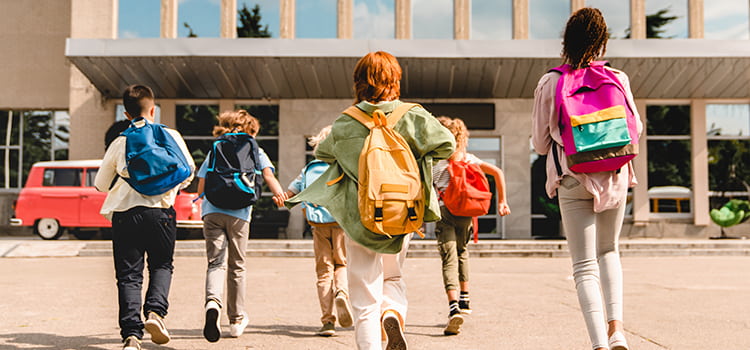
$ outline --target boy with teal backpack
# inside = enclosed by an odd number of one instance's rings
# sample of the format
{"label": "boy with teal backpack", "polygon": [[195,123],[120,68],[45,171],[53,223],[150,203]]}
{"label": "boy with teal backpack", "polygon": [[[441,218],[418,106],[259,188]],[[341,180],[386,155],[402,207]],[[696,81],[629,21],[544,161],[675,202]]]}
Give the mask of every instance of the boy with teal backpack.
{"label": "boy with teal backpack", "polygon": [[[334,324],[337,318],[342,327],[352,327],[352,319],[348,295],[346,261],[346,252],[344,243],[345,233],[325,207],[306,202],[302,202],[307,221],[312,226],[317,280],[317,290],[322,314],[321,321],[324,326],[316,333],[321,336],[331,336],[335,334]],[[307,164],[299,175],[288,187],[287,196],[291,197],[300,192],[318,179],[328,168],[329,164],[317,159]],[[323,128],[318,135],[310,138],[309,143],[314,148],[330,134],[331,127],[330,125]],[[334,303],[338,317],[333,315]],[[283,200],[276,202],[283,204]]]}

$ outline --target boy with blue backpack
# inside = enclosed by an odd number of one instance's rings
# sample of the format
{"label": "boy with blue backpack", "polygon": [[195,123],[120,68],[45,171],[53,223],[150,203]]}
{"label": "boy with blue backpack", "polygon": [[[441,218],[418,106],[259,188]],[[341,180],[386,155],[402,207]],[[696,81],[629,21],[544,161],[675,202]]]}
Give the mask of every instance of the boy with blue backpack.
{"label": "boy with blue backpack", "polygon": [[[303,201],[302,205],[308,223],[312,226],[315,261],[315,268],[317,276],[317,291],[322,314],[321,321],[323,325],[316,333],[320,336],[333,336],[335,332],[335,323],[338,315],[338,322],[343,327],[352,327],[352,318],[349,304],[346,262],[345,233],[325,207]],[[298,177],[289,185],[286,195],[291,197],[302,191],[316,180],[328,169],[329,165],[323,161],[315,159],[305,166]],[[310,138],[308,144],[316,150],[319,143],[327,137],[331,130],[330,125],[323,128],[318,135]],[[283,204],[283,200],[279,198],[273,198],[279,204]],[[337,315],[333,315],[334,303]]]}
{"label": "boy with blue backpack", "polygon": [[[210,342],[217,342],[221,337],[220,321],[222,308],[226,305],[230,328],[229,335],[234,338],[241,336],[250,321],[244,307],[246,281],[245,254],[249,235],[252,207],[261,196],[263,182],[267,183],[270,189],[275,195],[285,198],[282,187],[275,178],[273,165],[263,149],[258,146],[255,137],[260,129],[260,122],[245,110],[222,112],[218,117],[218,124],[214,128],[213,133],[217,138],[198,172],[198,192],[205,196],[202,206],[203,231],[206,243],[207,261],[205,319],[203,335]],[[225,303],[223,298],[225,281],[228,289]]]}
{"label": "boy with blue backpack", "polygon": [[[167,314],[169,293],[173,270],[173,257],[176,234],[176,218],[173,206],[178,191],[190,184],[195,166],[187,147],[179,132],[154,123],[155,108],[154,95],[149,87],[141,85],[131,85],[124,90],[123,101],[127,117],[131,122],[131,126],[120,134],[108,147],[95,180],[95,186],[99,191],[109,192],[99,212],[112,222],[112,244],[118,292],[120,333],[124,343],[123,350],[140,350],[144,327],[149,332],[154,343],[163,344],[169,341],[170,337],[163,320]],[[144,253],[148,264],[149,280],[143,311],[146,318],[145,324],[141,319],[141,290],[143,279]]]}

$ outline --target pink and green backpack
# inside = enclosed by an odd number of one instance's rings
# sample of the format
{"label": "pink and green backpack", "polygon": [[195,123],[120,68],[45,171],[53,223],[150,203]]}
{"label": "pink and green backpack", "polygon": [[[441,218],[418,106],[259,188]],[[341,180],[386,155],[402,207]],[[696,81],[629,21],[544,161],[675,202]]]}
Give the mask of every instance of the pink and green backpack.
{"label": "pink and green backpack", "polygon": [[589,173],[618,170],[638,154],[638,136],[636,116],[628,101],[627,96],[622,84],[612,71],[605,67],[606,61],[592,61],[588,67],[574,69],[568,64],[550,69],[561,74],[556,90],[555,109],[559,122],[567,164],[572,171],[582,173]]}

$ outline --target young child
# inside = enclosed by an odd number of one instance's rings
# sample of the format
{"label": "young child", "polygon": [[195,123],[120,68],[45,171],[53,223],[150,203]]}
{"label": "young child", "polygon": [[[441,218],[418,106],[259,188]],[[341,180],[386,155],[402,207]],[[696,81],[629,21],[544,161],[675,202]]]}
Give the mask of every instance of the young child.
{"label": "young child", "polygon": [[[167,313],[169,292],[173,270],[173,257],[176,234],[176,220],[173,205],[178,191],[190,184],[195,164],[180,134],[176,130],[167,129],[189,163],[191,174],[183,183],[160,195],[147,196],[138,192],[123,179],[128,177],[126,158],[126,136],[118,136],[108,147],[95,180],[97,191],[109,192],[99,212],[112,221],[112,242],[118,292],[120,333],[124,343],[124,350],[140,350],[144,326],[151,336],[152,341],[158,344],[168,343],[170,337],[163,320]],[[123,101],[127,118],[134,121],[134,127],[142,127],[147,123],[153,123],[155,110],[154,94],[149,87],[141,85],[131,85],[124,90]],[[145,326],[140,317],[141,306],[141,290],[143,278],[144,254],[148,257],[149,283],[143,310],[146,319]]]}
{"label": "young child", "polygon": [[[468,263],[469,253],[467,246],[471,236],[471,228],[472,218],[454,215],[441,203],[441,220],[437,223],[435,231],[442,263],[443,279],[445,289],[449,303],[449,320],[444,330],[444,335],[457,335],[464,320],[462,314],[471,314],[469,303],[469,267]],[[456,149],[450,160],[463,161],[479,165],[482,171],[490,175],[495,179],[497,191],[497,211],[499,215],[504,216],[510,214],[510,210],[506,200],[504,172],[495,166],[481,160],[472,154],[466,152],[469,135],[468,130],[461,119],[442,116],[436,119],[455,136],[456,144]],[[445,191],[450,181],[449,160],[440,160],[433,169],[433,182],[438,193]],[[460,289],[460,300],[458,293]]]}
{"label": "young child", "polygon": [[[326,207],[333,215],[346,233],[347,267],[351,305],[354,314],[355,336],[358,349],[381,350],[381,329],[387,340],[386,349],[400,350],[408,348],[403,330],[407,313],[406,285],[402,277],[402,270],[411,234],[386,236],[372,232],[363,226],[358,205],[358,163],[365,139],[370,133],[367,127],[349,115],[342,115],[334,122],[330,135],[319,144],[315,156],[319,159],[333,165],[317,181],[286,203],[290,206],[305,201]],[[425,109],[415,105],[393,127],[407,142],[420,168],[420,179],[425,199],[424,221],[435,221],[440,218],[432,182],[432,161],[447,158],[452,154],[455,146],[453,136]],[[356,107],[370,116],[379,108],[387,117],[403,102],[399,101],[402,70],[395,57],[386,52],[379,51],[369,53],[360,59],[354,70],[354,83],[356,98]],[[326,182],[334,184],[329,187]]]}
{"label": "young child", "polygon": [[[343,328],[353,326],[348,294],[346,250],[344,243],[345,233],[335,220],[325,208],[306,202],[303,205],[308,222],[312,226],[315,261],[315,268],[317,275],[317,291],[322,314],[321,321],[324,326],[316,333],[321,336],[331,336],[335,334],[334,324],[337,318],[333,313],[334,302],[339,323]],[[290,184],[286,193],[288,197],[292,197],[303,190],[314,181],[329,167],[327,163],[316,159],[307,164],[302,170],[299,176]],[[331,130],[331,125],[325,127],[315,136],[310,138],[308,143],[316,152],[318,144],[328,136]],[[275,197],[276,204],[283,205],[283,199]]]}
{"label": "young child", "polygon": [[[244,306],[246,282],[245,255],[249,234],[252,206],[239,209],[223,209],[216,206],[204,197],[202,204],[203,233],[205,238],[208,264],[206,279],[206,289],[205,320],[203,335],[210,342],[217,342],[221,336],[220,321],[222,308],[226,305],[230,328],[230,337],[239,337],[244,332],[249,320]],[[218,117],[218,125],[214,126],[213,135],[218,137],[226,133],[245,133],[255,137],[260,129],[260,122],[245,110],[222,112]],[[273,165],[263,149],[259,147],[259,158],[256,165],[257,170],[261,171],[266,184],[275,195],[284,197],[283,189],[275,177]],[[198,193],[203,193],[209,164],[212,154],[209,153],[198,171]],[[223,302],[224,286],[226,282],[228,291],[226,303]]]}

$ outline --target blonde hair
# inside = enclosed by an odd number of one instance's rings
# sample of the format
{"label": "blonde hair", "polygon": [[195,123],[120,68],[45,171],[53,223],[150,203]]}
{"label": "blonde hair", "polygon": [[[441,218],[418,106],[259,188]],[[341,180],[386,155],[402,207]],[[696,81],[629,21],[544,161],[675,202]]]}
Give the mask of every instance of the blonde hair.
{"label": "blonde hair", "polygon": [[234,132],[243,132],[253,136],[257,135],[260,130],[260,123],[257,118],[254,117],[245,110],[230,111],[224,111],[217,116],[218,121],[218,125],[214,126],[213,132],[213,136],[220,136],[227,133]]}
{"label": "blonde hair", "polygon": [[327,138],[331,131],[332,127],[333,126],[329,125],[322,128],[317,135],[313,136],[312,136],[308,139],[308,143],[312,148],[313,146],[313,152],[317,151],[317,146],[325,139]]}
{"label": "blonde hair", "polygon": [[469,135],[469,132],[464,122],[459,118],[452,118],[445,116],[441,116],[436,119],[453,134],[456,141],[456,151],[465,151],[467,147]]}

